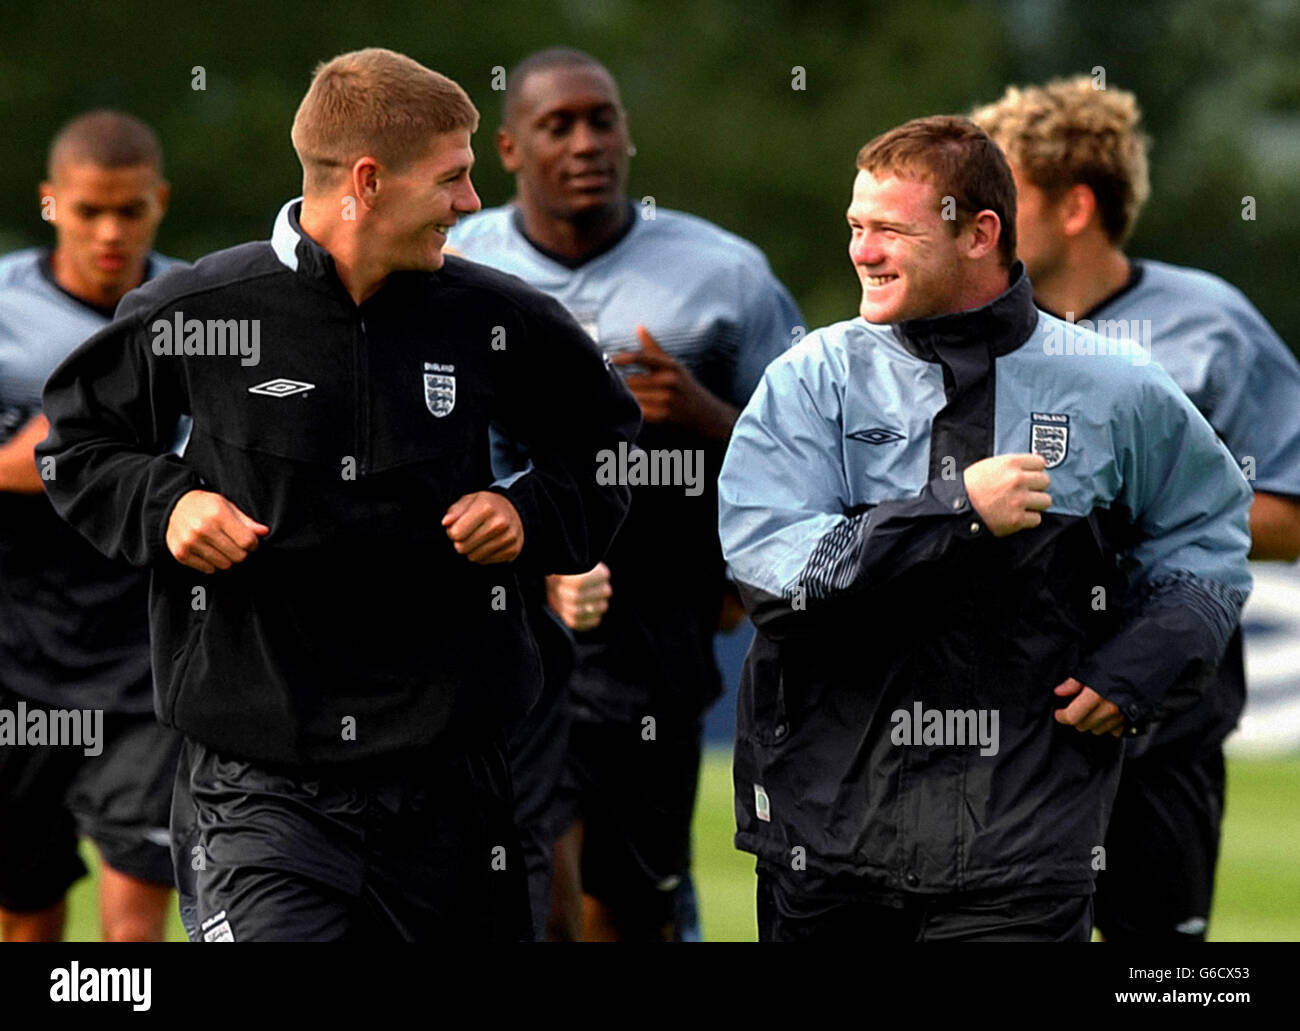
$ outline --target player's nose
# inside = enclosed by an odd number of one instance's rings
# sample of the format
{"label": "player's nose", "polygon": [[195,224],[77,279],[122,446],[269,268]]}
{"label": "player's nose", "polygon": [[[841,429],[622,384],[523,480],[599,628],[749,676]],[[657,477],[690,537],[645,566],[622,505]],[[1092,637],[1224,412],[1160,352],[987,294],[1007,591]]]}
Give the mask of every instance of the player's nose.
{"label": "player's nose", "polygon": [[471,214],[480,210],[483,205],[471,181],[467,179],[462,196],[458,198],[455,208],[458,213],[465,214]]}
{"label": "player's nose", "polygon": [[104,215],[95,220],[95,239],[101,243],[108,243],[120,241],[125,236],[123,219],[110,215]]}
{"label": "player's nose", "polygon": [[577,119],[569,135],[569,141],[572,152],[576,154],[587,154],[599,151],[601,147],[601,136],[586,120]]}
{"label": "player's nose", "polygon": [[884,261],[885,255],[880,246],[869,236],[865,234],[859,238],[851,242],[849,248],[849,255],[855,265],[877,265]]}

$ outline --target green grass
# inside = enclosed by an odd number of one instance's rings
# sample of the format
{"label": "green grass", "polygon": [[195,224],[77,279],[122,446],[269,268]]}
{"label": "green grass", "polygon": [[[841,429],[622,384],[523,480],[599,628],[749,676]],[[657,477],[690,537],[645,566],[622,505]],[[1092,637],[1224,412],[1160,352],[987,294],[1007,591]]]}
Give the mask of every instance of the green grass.
{"label": "green grass", "polygon": [[[1300,757],[1274,760],[1228,760],[1228,794],[1214,909],[1210,923],[1210,941],[1300,941]],[[734,851],[730,754],[716,749],[706,754],[694,827],[695,871],[705,937],[710,940],[755,941],[753,857]]]}
{"label": "green grass", "polygon": [[[1210,926],[1211,940],[1300,940],[1300,783],[1300,757],[1275,760],[1230,760],[1228,767],[1228,798],[1216,900]],[[708,940],[755,941],[753,857],[735,850],[729,752],[712,749],[706,753],[695,820],[695,875],[705,936]],[[69,940],[97,940],[96,878],[84,878],[70,895]],[[175,912],[169,919],[169,939],[185,940]],[[93,848],[82,845],[87,865],[97,870]]]}

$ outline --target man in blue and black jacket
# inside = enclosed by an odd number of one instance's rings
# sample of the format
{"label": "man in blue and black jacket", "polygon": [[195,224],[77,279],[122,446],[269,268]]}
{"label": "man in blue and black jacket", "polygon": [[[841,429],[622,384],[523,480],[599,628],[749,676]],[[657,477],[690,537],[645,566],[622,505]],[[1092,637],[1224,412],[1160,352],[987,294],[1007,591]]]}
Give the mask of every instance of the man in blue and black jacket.
{"label": "man in blue and black jacket", "polygon": [[[219,252],[127,296],[113,324],[80,347],[51,377],[44,396],[52,431],[40,450],[57,468],[48,492],[60,512],[105,553],[151,567],[153,662],[159,717],[186,735],[173,811],[173,845],[190,936],[207,940],[530,936],[523,872],[514,837],[501,729],[528,709],[540,686],[540,667],[514,572],[582,572],[599,560],[627,510],[627,488],[596,484],[595,454],[633,440],[639,424],[636,403],[569,314],[519,280],[440,253],[451,224],[480,206],[469,177],[477,112],[458,85],[402,55],[372,48],[321,65],[294,122],[293,140],[304,167],[304,198],[281,210],[271,240]],[[491,476],[488,426],[493,423],[530,445],[531,467],[504,481]],[[180,455],[166,452],[183,418],[192,426]]]}
{"label": "man in blue and black jacket", "polygon": [[984,132],[961,118],[911,121],[864,146],[849,210],[850,256],[864,288],[859,318],[820,330],[773,363],[734,431],[720,480],[721,538],[730,569],[759,628],[741,682],[735,764],[737,845],[759,856],[759,935],[767,940],[872,936],[889,940],[1087,940],[1092,927],[1091,896],[1127,737],[1163,711],[1193,704],[1224,650],[1251,584],[1247,568],[1249,486],[1211,428],[1144,350],[1070,339],[1087,332],[1039,312],[1015,249],[1015,186],[1005,158]]}

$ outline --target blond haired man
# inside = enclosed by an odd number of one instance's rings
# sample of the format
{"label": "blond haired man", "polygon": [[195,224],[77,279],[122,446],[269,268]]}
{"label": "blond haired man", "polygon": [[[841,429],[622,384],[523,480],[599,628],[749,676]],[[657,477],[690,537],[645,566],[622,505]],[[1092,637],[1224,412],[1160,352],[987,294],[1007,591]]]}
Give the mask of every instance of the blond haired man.
{"label": "blond haired man", "polygon": [[[1146,140],[1135,95],[1118,89],[1097,90],[1089,77],[1081,76],[1023,88],[1010,87],[1001,99],[973,114],[1006,150],[1018,188],[1018,236],[1038,307],[1099,332],[1110,342],[1130,337],[1167,370],[1233,453],[1255,489],[1250,516],[1251,558],[1294,561],[1300,553],[1300,366],[1263,317],[1237,289],[1211,273],[1126,256],[1123,249],[1149,193]],[[1204,940],[1210,915],[1225,788],[1222,742],[1236,725],[1246,699],[1241,637],[1236,631],[1203,702],[1161,722],[1150,734],[1130,744],[1106,841],[1106,863],[1098,878],[1095,919],[1106,938],[1113,941]]]}
{"label": "blond haired man", "polygon": [[[541,677],[515,574],[585,571],[598,561],[627,509],[627,489],[595,483],[593,455],[631,441],[639,425],[636,404],[577,325],[557,304],[514,279],[441,253],[448,228],[480,205],[469,178],[478,113],[457,84],[400,54],[369,48],[321,65],[295,119],[292,138],[304,169],[304,197],[282,208],[270,240],[225,250],[126,298],[114,323],[80,348],[46,384],[51,434],[39,451],[58,467],[49,492],[58,510],[102,550],[152,568],[154,667],[159,716],[186,734],[171,821],[184,918],[195,941],[530,937],[523,871],[513,830],[502,728],[531,705]],[[491,423],[528,442],[533,465],[509,480],[493,481],[487,437]],[[180,455],[165,450],[180,417],[193,419]]]}

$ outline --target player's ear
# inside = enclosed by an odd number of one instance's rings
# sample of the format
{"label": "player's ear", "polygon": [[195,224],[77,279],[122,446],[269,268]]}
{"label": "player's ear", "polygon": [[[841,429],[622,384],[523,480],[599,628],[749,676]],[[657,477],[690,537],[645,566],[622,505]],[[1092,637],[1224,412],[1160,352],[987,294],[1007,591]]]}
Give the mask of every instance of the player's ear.
{"label": "player's ear", "polygon": [[1096,197],[1091,187],[1082,183],[1075,183],[1067,190],[1060,203],[1060,208],[1062,215],[1062,231],[1068,236],[1075,236],[1088,227],[1097,211]]}
{"label": "player's ear", "polygon": [[975,214],[961,234],[964,238],[969,233],[969,240],[966,245],[966,257],[975,260],[981,259],[997,249],[1002,227],[1000,217],[990,209],[984,209]]}
{"label": "player's ear", "polygon": [[521,166],[521,160],[518,153],[517,142],[512,132],[506,127],[502,126],[497,129],[495,140],[499,157],[503,167],[507,173],[514,174],[518,172]]}
{"label": "player's ear", "polygon": [[376,202],[380,184],[379,179],[380,164],[374,157],[366,155],[360,158],[354,163],[351,172],[353,192],[360,202],[368,208],[373,207]]}
{"label": "player's ear", "polygon": [[159,216],[165,215],[169,204],[171,188],[170,183],[166,180],[160,180],[156,188],[155,197],[159,212]]}

